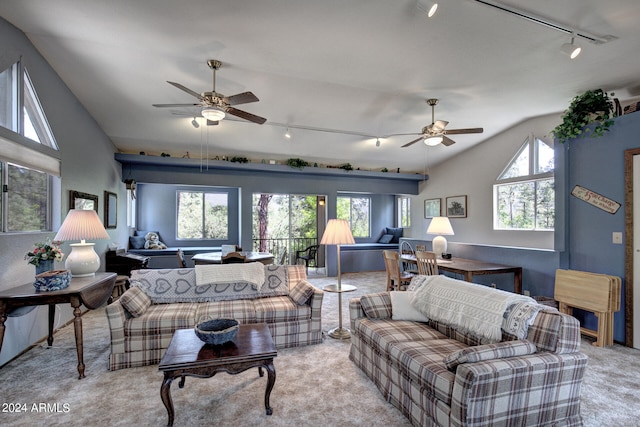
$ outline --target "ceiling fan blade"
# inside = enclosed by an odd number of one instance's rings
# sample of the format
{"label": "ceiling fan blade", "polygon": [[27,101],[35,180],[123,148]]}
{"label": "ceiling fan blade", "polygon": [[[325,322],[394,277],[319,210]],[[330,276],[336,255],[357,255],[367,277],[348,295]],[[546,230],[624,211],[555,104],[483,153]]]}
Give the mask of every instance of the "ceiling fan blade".
{"label": "ceiling fan blade", "polygon": [[483,128],[468,128],[466,129],[455,129],[445,130],[444,133],[449,134],[466,134],[479,133],[483,133]]}
{"label": "ceiling fan blade", "polygon": [[443,135],[442,137],[443,139],[441,143],[442,145],[447,146],[453,145],[455,142],[455,141],[451,139],[446,136]]}
{"label": "ceiling fan blade", "polygon": [[205,99],[198,93],[180,84],[175,82],[168,81],[166,82],[185,92],[193,96],[202,101]]}
{"label": "ceiling fan blade", "polygon": [[436,133],[439,133],[443,131],[449,122],[440,120],[436,120],[431,126],[431,130]]}
{"label": "ceiling fan blade", "polygon": [[249,91],[250,92],[246,92],[226,97],[225,96],[224,101],[229,105],[236,105],[254,102],[260,101],[253,93]]}
{"label": "ceiling fan blade", "polygon": [[192,103],[190,104],[152,104],[152,106],[161,108],[180,107],[192,107],[194,106],[199,107],[202,105],[198,103]]}
{"label": "ceiling fan blade", "polygon": [[232,107],[228,107],[225,111],[230,114],[250,121],[254,123],[261,124],[265,123],[267,119],[253,114],[245,111],[236,109]]}
{"label": "ceiling fan blade", "polygon": [[419,141],[423,140],[424,138],[424,136],[420,136],[420,137],[401,146],[401,148],[404,148],[412,145]]}

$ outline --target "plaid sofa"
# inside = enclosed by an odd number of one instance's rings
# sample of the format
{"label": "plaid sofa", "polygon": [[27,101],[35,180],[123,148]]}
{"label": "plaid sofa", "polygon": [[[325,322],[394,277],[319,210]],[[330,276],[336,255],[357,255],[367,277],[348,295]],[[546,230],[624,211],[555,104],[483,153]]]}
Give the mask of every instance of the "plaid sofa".
{"label": "plaid sofa", "polygon": [[106,310],[111,336],[111,351],[109,357],[109,369],[114,370],[155,364],[159,363],[176,329],[192,328],[203,318],[234,318],[241,323],[267,323],[277,348],[291,347],[322,343],[321,312],[323,292],[307,282],[305,268],[297,265],[281,266],[265,266],[265,284],[259,289],[244,284],[196,286],[196,274],[193,268],[175,269],[133,270],[131,278],[131,286],[120,298],[107,306]]}
{"label": "plaid sofa", "polygon": [[350,358],[375,384],[385,399],[404,413],[414,426],[581,426],[580,406],[580,389],[588,358],[579,352],[580,338],[579,324],[576,319],[548,307],[539,312],[527,333],[526,339],[518,339],[503,332],[502,342],[487,344],[477,337],[457,330],[448,325],[430,320],[424,322],[393,319],[391,298],[387,291],[352,299],[349,306],[352,335],[351,339]]}

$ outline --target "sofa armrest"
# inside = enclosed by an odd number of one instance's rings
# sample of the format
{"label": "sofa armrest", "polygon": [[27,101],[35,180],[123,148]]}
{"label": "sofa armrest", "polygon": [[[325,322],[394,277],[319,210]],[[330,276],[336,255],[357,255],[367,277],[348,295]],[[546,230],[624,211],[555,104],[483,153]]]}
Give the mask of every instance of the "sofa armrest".
{"label": "sofa armrest", "polygon": [[506,341],[497,343],[474,346],[455,351],[444,359],[445,364],[449,370],[455,370],[460,364],[477,362],[528,355],[536,353],[537,349],[534,344],[526,340],[516,340],[512,341]]}
{"label": "sofa armrest", "polygon": [[106,306],[106,315],[108,320],[111,339],[111,353],[113,354],[125,352],[124,339],[124,325],[127,318],[126,312],[120,301],[116,301]]}
{"label": "sofa armrest", "polygon": [[360,319],[366,318],[366,315],[363,309],[360,300],[361,300],[360,296],[349,300],[350,327],[352,331],[355,331],[356,321]]}
{"label": "sofa armrest", "polygon": [[526,425],[532,420],[536,420],[541,424],[559,419],[579,420],[580,390],[587,363],[587,356],[581,353],[565,354],[561,355],[545,352],[531,355],[461,364],[457,368],[452,397],[451,412],[451,425],[483,425],[508,422],[514,425]]}

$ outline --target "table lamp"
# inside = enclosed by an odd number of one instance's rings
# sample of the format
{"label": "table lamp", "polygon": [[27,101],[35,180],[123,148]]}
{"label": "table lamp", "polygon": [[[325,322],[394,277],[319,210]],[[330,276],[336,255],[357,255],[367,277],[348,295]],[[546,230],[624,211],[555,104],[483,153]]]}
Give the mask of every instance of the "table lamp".
{"label": "table lamp", "polygon": [[438,258],[442,258],[442,254],[447,254],[447,240],[442,235],[455,235],[448,217],[434,217],[426,230],[427,234],[438,234],[432,241],[432,249]]}
{"label": "table lamp", "polygon": [[100,259],[94,248],[95,243],[88,243],[84,240],[106,239],[110,239],[104,227],[95,210],[86,210],[70,209],[63,223],[55,236],[54,240],[63,241],[80,240],[80,243],[71,243],[71,252],[68,256],[65,262],[65,268],[71,271],[73,277],[82,277],[93,276],[100,266]]}
{"label": "table lamp", "polygon": [[328,334],[331,338],[346,339],[350,337],[350,333],[348,329],[342,327],[342,304],[341,297],[342,293],[341,284],[341,267],[340,244],[354,244],[355,242],[349,224],[346,220],[336,219],[330,219],[328,222],[320,243],[322,245],[337,245],[337,276],[338,280],[337,284],[339,319],[339,326],[329,331]]}

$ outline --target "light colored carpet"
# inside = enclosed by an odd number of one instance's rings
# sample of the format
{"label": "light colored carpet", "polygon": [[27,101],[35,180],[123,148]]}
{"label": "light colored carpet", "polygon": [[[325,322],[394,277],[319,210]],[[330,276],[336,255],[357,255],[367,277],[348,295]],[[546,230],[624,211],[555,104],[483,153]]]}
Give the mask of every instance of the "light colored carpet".
{"label": "light colored carpet", "polygon": [[[408,420],[397,410],[383,400],[375,387],[348,359],[349,342],[326,338],[322,344],[279,351],[275,361],[277,380],[271,396],[272,416],[266,416],[263,403],[266,377],[259,378],[255,369],[237,375],[219,374],[209,379],[187,378],[185,387],[181,390],[175,380],[171,389],[176,413],[175,426],[409,426]],[[107,370],[109,335],[105,313],[102,309],[87,313],[83,318],[85,350],[86,378],[77,381],[76,360],[73,327],[69,325],[56,333],[53,349],[40,344],[0,369],[0,424],[4,426],[94,426],[166,425],[167,415],[159,394],[163,376],[156,366],[128,369],[111,372]],[[640,413],[636,390],[640,380],[640,352],[617,345],[604,349],[592,347],[585,338],[582,349],[590,358],[582,394],[582,413],[586,427],[637,425]],[[348,301],[351,297],[385,289],[384,273],[343,274],[343,283],[359,287],[356,292],[343,294],[343,323],[348,326]],[[326,331],[338,324],[337,294],[325,293],[323,308],[323,326]],[[311,281],[318,287],[336,283],[334,278],[312,277]],[[22,413],[7,413],[9,404],[21,404]]]}

